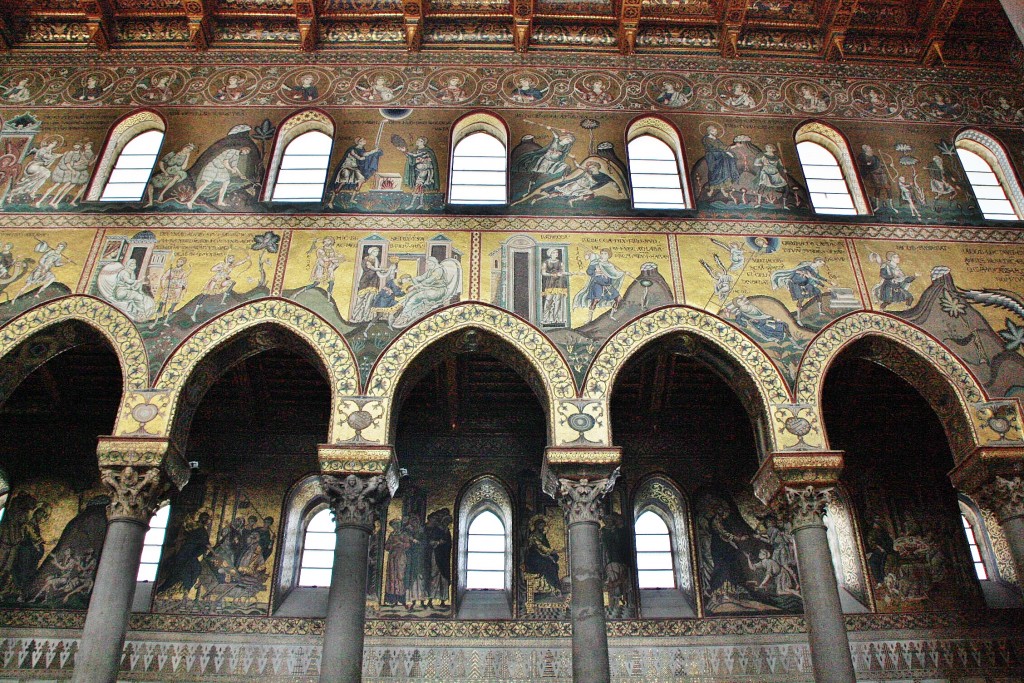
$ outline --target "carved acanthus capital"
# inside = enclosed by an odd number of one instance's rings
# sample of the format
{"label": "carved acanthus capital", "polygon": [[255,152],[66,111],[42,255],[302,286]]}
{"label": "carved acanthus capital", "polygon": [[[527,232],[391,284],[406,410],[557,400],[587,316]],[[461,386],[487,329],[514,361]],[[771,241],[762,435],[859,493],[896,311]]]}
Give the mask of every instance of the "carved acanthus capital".
{"label": "carved acanthus capital", "polygon": [[978,491],[979,502],[995,511],[1000,521],[1004,523],[1008,520],[1024,516],[1024,476],[1019,475],[1003,476],[996,475],[988,485],[981,487]]}
{"label": "carved acanthus capital", "polygon": [[827,505],[833,500],[834,487],[825,487],[807,486],[798,488],[788,487],[784,488],[784,496],[776,499],[779,512],[790,521],[793,530],[809,526],[820,526],[824,524],[822,518],[826,510]]}
{"label": "carved acanthus capital", "polygon": [[349,474],[343,478],[331,475],[321,475],[321,484],[338,527],[353,526],[372,531],[377,506],[387,499],[390,491],[385,475],[363,475]]}
{"label": "carved acanthus capital", "polygon": [[605,496],[611,492],[619,475],[619,470],[617,467],[609,477],[594,479],[584,477],[576,478],[557,478],[557,487],[553,495],[565,514],[567,526],[579,523],[599,523],[602,517],[601,508]]}
{"label": "carved acanthus capital", "polygon": [[111,497],[111,501],[107,508],[107,520],[129,520],[147,524],[169,490],[171,483],[158,466],[126,466],[124,467],[101,467],[101,481],[106,487]]}

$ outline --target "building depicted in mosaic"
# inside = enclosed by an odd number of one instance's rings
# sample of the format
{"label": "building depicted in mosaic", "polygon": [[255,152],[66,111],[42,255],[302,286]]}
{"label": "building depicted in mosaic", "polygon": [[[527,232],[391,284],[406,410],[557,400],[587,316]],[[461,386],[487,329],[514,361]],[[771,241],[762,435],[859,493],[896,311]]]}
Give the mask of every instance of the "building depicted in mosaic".
{"label": "building depicted in mosaic", "polygon": [[0,618],[0,681],[680,681],[1024,681],[1024,87],[1024,14],[1013,0],[514,0],[184,0],[27,0],[0,11]]}

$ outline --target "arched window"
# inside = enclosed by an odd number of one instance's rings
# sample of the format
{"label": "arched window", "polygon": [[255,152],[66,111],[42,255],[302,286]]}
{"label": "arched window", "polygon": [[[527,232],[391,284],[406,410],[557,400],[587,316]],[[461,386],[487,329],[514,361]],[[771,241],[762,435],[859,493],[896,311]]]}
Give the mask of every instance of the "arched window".
{"label": "arched window", "polygon": [[314,515],[307,525],[304,533],[299,573],[298,586],[330,587],[336,540],[336,525],[330,509],[325,508]]}
{"label": "arched window", "polygon": [[980,547],[973,526],[965,514],[961,513],[961,518],[964,528],[975,573],[977,577],[981,582],[989,579],[988,573],[982,556]]}
{"label": "arched window", "polygon": [[507,531],[498,516],[489,509],[484,509],[475,515],[468,526],[466,585],[466,590],[503,590],[506,584],[505,572]]}
{"label": "arched window", "polygon": [[458,511],[458,586],[457,597],[459,618],[511,618],[512,576],[512,511],[511,499],[505,487],[495,477],[485,476],[471,483],[459,498]]}
{"label": "arched window", "polygon": [[955,143],[957,153],[984,217],[990,220],[1020,220],[1024,213],[1024,201],[1018,181],[1002,145],[992,137],[975,130],[969,130],[958,134]]}
{"label": "arched window", "polygon": [[452,137],[453,146],[448,201],[452,204],[501,205],[507,203],[507,129],[501,120],[491,114],[477,113],[460,119],[453,128]]}
{"label": "arched window", "polygon": [[143,110],[128,116],[116,123],[110,134],[102,154],[87,195],[88,201],[132,202],[141,200],[145,192],[163,141],[165,129],[165,121],[154,112]]}
{"label": "arched window", "polygon": [[640,589],[676,588],[676,584],[670,532],[667,525],[660,515],[649,508],[637,518],[634,526],[636,548],[638,583]]}
{"label": "arched window", "polygon": [[646,117],[633,123],[627,133],[627,152],[634,209],[684,209],[688,207],[683,170],[682,148],[676,130],[662,119],[655,117]]}
{"label": "arched window", "polygon": [[279,127],[272,157],[263,199],[275,202],[320,202],[323,196],[333,144],[334,123],[325,113],[311,109],[299,112],[285,120]]}
{"label": "arched window", "polygon": [[647,479],[639,486],[634,497],[633,527],[636,555],[637,584],[640,591],[640,615],[645,618],[680,617],[696,617],[696,607],[694,571],[690,537],[688,505],[676,486],[665,477],[655,476]]}
{"label": "arched window", "polygon": [[815,212],[819,214],[850,215],[869,215],[870,210],[858,180],[853,159],[846,140],[837,130],[819,122],[810,122],[800,126],[795,135],[798,155]]}
{"label": "arched window", "polygon": [[1024,605],[1024,596],[1016,581],[1016,568],[1004,533],[993,512],[983,511],[966,495],[958,494],[960,518],[974,573],[978,580],[987,606],[991,608],[1017,608]]}
{"label": "arched window", "polygon": [[146,533],[137,578],[137,582],[153,582],[156,578],[167,528],[171,506],[165,502],[149,520],[149,529]]}

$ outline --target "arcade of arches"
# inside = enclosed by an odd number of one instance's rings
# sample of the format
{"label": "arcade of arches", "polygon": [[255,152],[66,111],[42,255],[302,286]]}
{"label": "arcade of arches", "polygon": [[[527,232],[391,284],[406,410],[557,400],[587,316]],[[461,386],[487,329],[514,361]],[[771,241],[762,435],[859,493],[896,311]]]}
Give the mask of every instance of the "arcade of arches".
{"label": "arcade of arches", "polygon": [[[788,3],[742,2],[741,18],[710,22],[720,2],[680,24],[662,2],[570,3],[536,0],[495,29],[500,3],[296,3],[289,17],[257,0],[179,11],[67,9],[91,40],[62,51],[49,3],[0,26],[0,194],[0,681],[577,681],[1015,681],[1024,676],[1024,239],[1022,49],[997,2],[915,3],[927,42],[885,32],[881,2],[822,3],[806,17]],[[330,49],[337,41],[359,44],[355,21],[396,23],[404,54],[365,43],[347,53]],[[200,49],[185,56],[142,37],[145,22]],[[984,17],[995,25],[990,48],[966,48]],[[299,25],[304,51],[289,51],[288,21]],[[555,51],[544,42],[555,28],[574,39]],[[279,31],[281,45],[238,48]],[[472,44],[474,51],[439,51],[443,41]]]}

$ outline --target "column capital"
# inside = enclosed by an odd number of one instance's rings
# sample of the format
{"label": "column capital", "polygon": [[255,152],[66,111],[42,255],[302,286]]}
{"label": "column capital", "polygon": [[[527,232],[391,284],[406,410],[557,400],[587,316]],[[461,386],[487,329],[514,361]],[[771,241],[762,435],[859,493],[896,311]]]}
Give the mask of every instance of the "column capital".
{"label": "column capital", "polygon": [[980,447],[975,450],[948,474],[955,488],[976,498],[981,505],[993,509],[1001,522],[1024,516],[1024,447]]}
{"label": "column capital", "polygon": [[188,481],[191,471],[181,454],[169,439],[154,437],[144,438],[103,436],[98,439],[97,453],[101,482],[112,497],[107,509],[108,520],[127,520],[148,524],[150,518],[171,488],[181,489]]}
{"label": "column capital", "polygon": [[844,453],[840,451],[801,451],[799,452],[778,452],[769,454],[761,464],[751,483],[756,497],[767,506],[771,507],[775,502],[784,502],[787,487],[797,489],[810,486],[820,488],[833,486],[837,483],[844,464]]}
{"label": "column capital", "polygon": [[600,465],[592,465],[585,467],[576,462],[565,465],[553,465],[546,458],[541,473],[543,491],[557,501],[564,512],[567,526],[579,523],[599,523],[601,516],[601,506],[606,495],[613,489],[620,472],[618,466]]}
{"label": "column capital", "polygon": [[343,477],[326,474],[320,476],[321,484],[338,528],[347,527],[358,527],[368,532],[372,531],[377,506],[388,498],[390,491],[384,474],[369,475],[360,475],[349,473]]}
{"label": "column capital", "polygon": [[776,499],[774,507],[782,517],[789,521],[793,531],[810,526],[823,526],[823,516],[826,510],[826,506],[833,500],[834,492],[834,487],[825,487],[809,485],[799,488],[785,487],[782,495]]}

